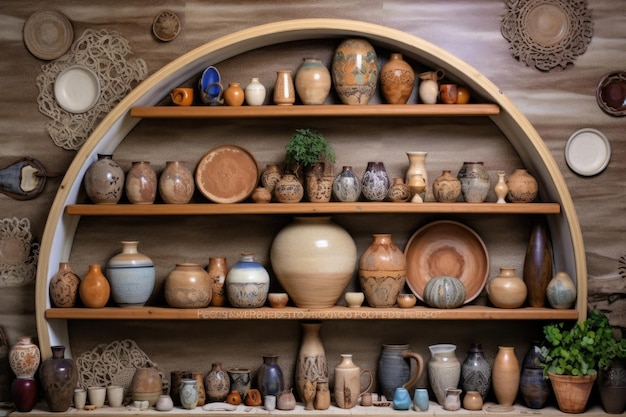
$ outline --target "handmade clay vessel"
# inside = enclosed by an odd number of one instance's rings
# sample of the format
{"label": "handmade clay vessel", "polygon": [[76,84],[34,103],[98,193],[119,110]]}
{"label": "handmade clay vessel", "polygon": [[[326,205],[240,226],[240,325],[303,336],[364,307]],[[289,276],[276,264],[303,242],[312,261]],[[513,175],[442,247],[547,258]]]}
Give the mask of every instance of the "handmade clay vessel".
{"label": "handmade clay vessel", "polygon": [[505,406],[511,406],[515,401],[518,392],[520,381],[520,370],[519,363],[515,355],[514,348],[507,346],[499,346],[497,355],[494,360],[492,375],[493,387],[498,404]]}
{"label": "handmade clay vessel", "polygon": [[161,174],[158,185],[159,193],[164,202],[170,204],[185,204],[189,202],[193,195],[195,188],[194,178],[190,170],[185,167],[180,161],[168,161],[165,168]]}
{"label": "handmade clay vessel", "polygon": [[547,226],[541,222],[536,222],[533,226],[528,244],[526,250],[523,268],[523,279],[528,291],[527,299],[530,307],[544,307],[546,303],[546,293],[548,285],[552,277],[552,253],[548,233]]}
{"label": "handmade clay vessel", "polygon": [[[358,399],[363,393],[368,392],[374,382],[372,374],[370,370],[363,370],[353,362],[353,354],[341,354],[341,361],[334,367],[334,397],[338,407],[345,409],[349,409],[355,407],[358,403]],[[363,391],[361,388],[361,380],[363,375],[367,375],[369,379],[369,384]]]}
{"label": "handmade clay vessel", "polygon": [[107,264],[107,273],[111,288],[111,294],[114,301],[122,307],[141,307],[147,302],[151,295],[155,284],[155,270],[153,262],[149,257],[138,252],[138,241],[122,241],[122,252],[112,257]]}
{"label": "handmade clay vessel", "polygon": [[244,96],[246,104],[253,106],[258,106],[263,105],[265,100],[266,94],[266,90],[265,86],[261,83],[257,77],[253,77],[250,82],[245,88],[244,92]]}
{"label": "handmade clay vessel", "polygon": [[274,192],[275,186],[281,180],[283,173],[278,164],[267,164],[261,175],[261,183],[272,195]]}
{"label": "handmade clay vessel", "polygon": [[469,203],[481,203],[485,201],[491,188],[489,176],[484,167],[483,162],[464,162],[457,176],[461,183],[461,189],[465,201]]}
{"label": "handmade clay vessel", "polygon": [[161,376],[156,368],[148,366],[150,367],[137,368],[130,384],[130,390],[133,401],[148,401],[150,406],[154,406],[162,393],[163,388],[163,384]]}
{"label": "handmade clay vessel", "polygon": [[[378,372],[379,388],[387,398],[393,398],[396,389],[401,387],[407,389],[415,385],[424,370],[424,362],[422,358],[418,353],[412,352],[407,344],[383,344],[381,353],[378,363]],[[416,363],[412,369],[409,361],[412,358]],[[411,374],[411,369],[415,370]]]}
{"label": "handmade clay vessel", "polygon": [[421,175],[426,185],[426,187],[420,194],[422,201],[426,200],[427,191],[428,187],[428,176],[427,171],[425,165],[425,161],[428,154],[427,152],[419,151],[410,151],[406,153],[409,161],[409,165],[406,171],[405,176],[405,183],[410,184],[411,178],[415,175]]}
{"label": "handmade clay vessel", "polygon": [[428,411],[429,407],[429,398],[428,389],[423,388],[415,389],[413,400],[414,410],[422,412]]}
{"label": "handmade clay vessel", "polygon": [[463,408],[468,410],[473,411],[481,410],[483,406],[483,398],[480,392],[474,391],[467,391],[463,399]]}
{"label": "handmade clay vessel", "polygon": [[114,204],[118,203],[122,196],[124,190],[125,176],[124,172],[120,166],[112,159],[112,155],[98,154],[98,159],[90,165],[85,174],[83,182],[87,196],[96,204]]}
{"label": "handmade clay vessel", "polygon": [[251,196],[251,199],[256,203],[263,204],[270,203],[272,198],[272,194],[264,187],[257,187],[253,192]]}
{"label": "handmade clay vessel", "polygon": [[301,322],[302,335],[301,342],[297,358],[295,372],[296,387],[300,398],[305,399],[305,385],[309,390],[313,389],[313,397],[315,389],[315,382],[320,379],[328,379],[328,369],[327,360],[324,347],[320,336],[321,322]]}
{"label": "handmade clay vessel", "polygon": [[392,403],[394,410],[409,410],[412,402],[409,394],[407,388],[398,387],[394,392]]}
{"label": "handmade clay vessel", "polygon": [[49,292],[52,303],[55,307],[64,308],[74,307],[76,304],[80,279],[73,271],[69,262],[60,262],[58,271],[55,274],[51,279],[49,287]]}
{"label": "handmade clay vessel", "polygon": [[513,203],[530,203],[536,199],[538,191],[538,185],[536,179],[531,175],[530,175],[526,169],[515,169],[506,182],[506,184],[509,190],[507,196],[508,200]]}
{"label": "handmade clay vessel", "polygon": [[412,192],[409,186],[405,183],[403,178],[394,178],[391,186],[388,192],[388,198],[393,202],[409,202],[412,196]]}
{"label": "handmade clay vessel", "polygon": [[197,380],[193,379],[183,379],[182,384],[180,388],[180,394],[181,404],[183,408],[188,410],[192,410],[197,407],[198,401],[198,394],[199,392],[197,384]]}
{"label": "handmade clay vessel", "polygon": [[383,201],[387,196],[390,183],[389,178],[384,165],[383,162],[368,162],[367,167],[364,173],[361,183],[361,191],[366,200],[371,201]]}
{"label": "handmade clay vessel", "polygon": [[[321,162],[308,172],[305,179],[306,190],[306,194],[310,202],[316,202],[318,203],[329,202],[332,194],[332,188],[334,177],[332,170],[332,165],[328,165]],[[329,166],[329,170],[325,168]]]}
{"label": "handmade clay vessel", "polygon": [[519,389],[522,397],[527,406],[532,409],[542,409],[549,399],[551,392],[549,380],[544,377],[543,372],[543,368],[538,366],[533,366],[529,367],[523,367],[520,379],[520,385]]}
{"label": "handmade clay vessel", "polygon": [[164,412],[170,411],[174,408],[173,400],[170,396],[170,395],[165,394],[161,394],[155,405],[156,410]]}
{"label": "handmade clay vessel", "polygon": [[420,102],[424,104],[436,104],[439,94],[439,86],[438,81],[442,79],[445,75],[445,72],[440,69],[436,71],[431,71],[420,73],[419,76],[420,81],[418,91]]}
{"label": "handmade clay vessel", "polygon": [[222,369],[221,363],[217,362],[212,364],[211,369],[208,373],[205,379],[205,386],[207,402],[221,402],[225,401],[227,396],[230,391],[230,380],[226,371]]}
{"label": "handmade clay vessel", "polygon": [[82,279],[79,288],[79,293],[81,301],[86,307],[95,308],[101,308],[107,305],[111,291],[109,282],[102,272],[100,264],[90,264],[88,272]]}
{"label": "handmade clay vessel", "polygon": [[149,163],[151,162],[143,161],[135,161],[126,175],[125,184],[125,190],[128,200],[133,204],[150,204],[154,203],[156,197],[158,185],[158,181],[156,173]]}
{"label": "handmade clay vessel", "polygon": [[458,178],[452,175],[450,170],[443,170],[441,175],[434,181],[432,186],[434,198],[439,202],[449,203],[456,202],[461,192],[461,184]]}
{"label": "handmade clay vessel", "polygon": [[16,377],[11,384],[10,390],[11,400],[15,406],[15,409],[19,412],[28,412],[32,411],[36,404],[38,399],[38,391],[37,382],[31,377]]}
{"label": "handmade clay vessel", "polygon": [[275,81],[273,97],[274,104],[281,105],[293,105],[295,102],[295,98],[296,94],[293,81],[290,71],[281,70],[283,71],[277,71],[276,81]]}
{"label": "handmade clay vessel", "polygon": [[353,275],[357,261],[357,252],[355,242],[347,231],[331,221],[330,216],[322,217],[297,217],[277,234],[270,249],[270,257],[273,270],[279,282],[297,306],[303,308],[328,308],[334,306],[340,298]]}
{"label": "handmade clay vessel", "polygon": [[494,186],[494,192],[497,198],[496,202],[501,204],[506,203],[506,197],[509,190],[505,178],[505,171],[497,171],[498,180]]}
{"label": "handmade clay vessel", "polygon": [[226,106],[233,106],[237,107],[243,105],[245,98],[244,88],[243,90],[240,83],[234,82],[229,84],[225,91],[223,95]]}
{"label": "handmade clay vessel", "polygon": [[546,297],[550,305],[556,309],[570,309],[576,300],[577,293],[576,286],[570,276],[565,271],[558,271],[549,282],[546,293]]}
{"label": "handmade clay vessel", "polygon": [[390,307],[396,304],[396,300],[400,292],[404,287],[406,280],[406,260],[404,254],[393,242],[390,234],[374,234],[372,242],[360,257],[358,273],[360,285],[365,295],[366,300],[371,307]]}
{"label": "handmade clay vessel", "polygon": [[278,363],[278,355],[265,355],[263,358],[263,363],[257,371],[257,384],[263,398],[268,395],[276,396],[284,390],[284,378],[282,370]]}
{"label": "handmade clay vessel", "polygon": [[178,263],[175,267],[168,275],[165,281],[164,289],[165,299],[169,306],[177,308],[203,308],[208,306],[212,297],[212,283],[208,274],[199,264],[191,263]]}
{"label": "handmade clay vessel", "polygon": [[398,53],[392,53],[388,62],[381,67],[380,76],[381,90],[387,102],[391,104],[406,104],[414,88],[415,76],[413,69],[403,58],[402,54]]}
{"label": "handmade clay vessel", "polygon": [[444,401],[442,405],[445,410],[452,411],[458,411],[461,407],[461,401],[460,396],[463,390],[456,388],[450,388],[445,389],[444,395],[445,395]]}
{"label": "handmade clay vessel", "polygon": [[459,385],[461,374],[461,364],[456,356],[456,345],[452,344],[437,344],[428,346],[431,353],[431,358],[428,363],[428,374],[431,387],[439,404],[443,406],[446,398],[446,389],[451,388],[455,389]]}
{"label": "handmade clay vessel", "polygon": [[465,392],[473,391],[479,393],[484,401],[489,391],[491,384],[491,364],[484,358],[484,353],[480,344],[473,344],[468,351],[467,356],[461,366],[461,386]]}
{"label": "handmade clay vessel", "polygon": [[296,73],[295,80],[295,89],[303,104],[308,105],[320,105],[324,103],[330,91],[331,85],[331,76],[329,71],[323,63],[319,59],[305,58],[303,63]]}
{"label": "handmade clay vessel", "polygon": [[296,203],[301,201],[304,196],[304,188],[301,182],[292,174],[285,174],[276,184],[274,191],[274,195],[279,203]]}
{"label": "handmade clay vessel", "polygon": [[172,399],[175,406],[181,406],[180,397],[180,388],[182,384],[183,379],[191,379],[191,371],[172,371],[170,374],[170,395]]}
{"label": "handmade clay vessel", "polygon": [[17,338],[17,343],[10,348],[9,353],[9,364],[11,369],[18,378],[33,378],[39,367],[41,360],[40,350],[32,341],[31,337],[27,336],[22,336]]}
{"label": "handmade clay vessel", "polygon": [[368,104],[376,89],[378,78],[378,66],[376,53],[372,45],[365,39],[353,39],[345,39],[336,49],[333,57],[331,73],[334,87],[341,100],[344,104],[359,105],[364,105]]}
{"label": "handmade clay vessel", "polygon": [[527,292],[527,288],[523,280],[515,274],[515,268],[507,267],[503,267],[497,276],[490,280],[486,287],[489,299],[494,306],[500,308],[507,308],[511,309],[520,307],[526,300]]}
{"label": "handmade clay vessel", "polygon": [[231,394],[235,390],[239,395],[239,397],[243,400],[246,396],[251,387],[251,373],[250,369],[244,368],[230,368],[226,371],[229,377]]}
{"label": "handmade clay vessel", "polygon": [[225,257],[211,257],[207,266],[207,270],[211,284],[212,293],[210,305],[220,307],[224,305],[226,300],[225,285],[226,276],[228,271],[227,262]]}
{"label": "handmade clay vessel", "polygon": [[333,188],[332,192],[335,199],[340,202],[351,202],[358,201],[361,191],[361,181],[353,171],[351,166],[343,166],[342,172],[336,176],[333,182]]}
{"label": "handmade clay vessel", "polygon": [[265,268],[255,260],[254,254],[247,252],[243,252],[239,261],[231,267],[226,276],[226,289],[228,300],[231,306],[241,308],[259,308],[265,304],[269,290],[270,280],[269,274]]}
{"label": "handmade clay vessel", "polygon": [[43,361],[39,370],[39,375],[44,395],[50,411],[55,412],[66,412],[70,406],[78,380],[78,370],[72,358],[64,358],[65,346],[52,346],[52,356]]}
{"label": "handmade clay vessel", "polygon": [[423,298],[425,303],[430,307],[448,309],[460,307],[465,303],[466,295],[466,290],[464,285],[459,278],[443,275],[431,278],[427,283],[423,291]]}
{"label": "handmade clay vessel", "polygon": [[330,392],[329,388],[328,379],[320,378],[316,382],[315,396],[313,404],[315,410],[327,410],[330,406]]}

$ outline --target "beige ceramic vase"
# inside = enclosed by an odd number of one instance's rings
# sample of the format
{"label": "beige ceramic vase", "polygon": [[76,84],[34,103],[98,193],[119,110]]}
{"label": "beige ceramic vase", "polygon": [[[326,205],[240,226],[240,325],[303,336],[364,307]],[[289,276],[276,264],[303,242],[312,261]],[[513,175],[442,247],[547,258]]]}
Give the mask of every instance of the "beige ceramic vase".
{"label": "beige ceramic vase", "polygon": [[514,351],[514,347],[499,346],[497,354],[495,358],[492,373],[492,378],[493,388],[498,404],[505,406],[512,406],[517,396],[521,377],[519,364]]}
{"label": "beige ceramic vase", "polygon": [[323,167],[318,170],[311,169],[307,174],[305,183],[306,185],[306,193],[310,202],[321,203],[329,202],[331,197],[334,178],[333,172],[329,170],[329,174],[325,173]]}
{"label": "beige ceramic vase", "polygon": [[185,204],[189,202],[193,195],[195,188],[194,178],[189,170],[179,161],[168,161],[165,168],[161,174],[159,181],[158,187],[160,195],[164,202],[170,204]]}
{"label": "beige ceramic vase", "polygon": [[226,276],[228,271],[226,257],[210,257],[208,267],[207,265],[207,270],[211,284],[212,294],[210,305],[217,307],[222,307],[225,303],[226,298],[225,289],[225,284]]}
{"label": "beige ceramic vase", "polygon": [[551,306],[556,309],[570,309],[576,300],[577,294],[576,285],[568,274],[563,271],[558,271],[548,284],[546,292],[546,297]]}
{"label": "beige ceramic vase", "polygon": [[373,307],[392,307],[396,302],[398,295],[403,288],[406,281],[406,259],[403,252],[392,242],[390,234],[374,234],[372,243],[360,257],[358,271],[360,284],[369,305]]}
{"label": "beige ceramic vase", "polygon": [[494,186],[494,192],[497,198],[497,203],[501,204],[506,203],[506,197],[509,190],[505,178],[505,171],[497,171],[498,180]]}
{"label": "beige ceramic vase", "polygon": [[329,71],[323,63],[319,59],[305,58],[303,63],[296,73],[295,80],[295,88],[303,104],[308,105],[320,105],[324,103],[330,91],[331,85],[331,76]]}
{"label": "beige ceramic vase", "polygon": [[295,94],[296,96],[293,80],[291,75],[291,71],[277,71],[277,75],[275,83],[274,88],[273,100],[275,104],[280,105],[293,105],[295,102]]}
{"label": "beige ceramic vase", "polygon": [[157,176],[155,172],[147,161],[135,161],[126,176],[125,185],[126,196],[132,204],[150,204],[154,203],[156,196],[158,184]]}
{"label": "beige ceramic vase", "polygon": [[434,181],[432,186],[434,198],[439,202],[446,203],[456,202],[461,192],[461,184],[458,178],[452,175],[450,170],[443,170],[441,175]]}
{"label": "beige ceramic vase", "polygon": [[31,337],[25,336],[18,337],[17,342],[9,351],[9,364],[12,370],[18,378],[33,378],[39,367],[41,360],[39,348],[32,341]]}
{"label": "beige ceramic vase", "polygon": [[[373,377],[370,370],[363,370],[353,362],[353,354],[341,354],[341,361],[334,367],[334,397],[338,407],[345,409],[349,409],[355,407],[358,403],[358,399],[363,393],[368,392],[373,384]],[[365,390],[361,390],[361,379],[363,375],[368,375],[369,383]]]}
{"label": "beige ceramic vase", "polygon": [[164,291],[167,304],[172,307],[179,308],[203,308],[208,306],[211,300],[212,292],[212,283],[208,274],[199,264],[191,263],[179,263],[169,274],[165,280]]}
{"label": "beige ceramic vase", "polygon": [[388,62],[381,68],[380,75],[380,82],[383,95],[389,104],[406,104],[414,88],[415,75],[412,68],[403,58],[402,54],[398,53],[392,53]]}
{"label": "beige ceramic vase", "polygon": [[414,175],[421,175],[423,179],[426,186],[420,194],[422,201],[426,201],[426,197],[428,193],[428,174],[425,165],[425,161],[427,157],[428,153],[421,151],[407,151],[406,154],[408,158],[409,162],[409,166],[405,174],[405,183],[411,185],[411,180]]}
{"label": "beige ceramic vase", "polygon": [[105,306],[109,299],[111,290],[109,282],[102,272],[100,264],[91,264],[87,273],[82,279],[79,289],[80,298],[82,302],[86,307],[95,308],[101,308]]}
{"label": "beige ceramic vase", "polygon": [[124,190],[125,176],[124,172],[120,166],[112,159],[112,155],[102,154],[98,154],[98,159],[90,165],[85,174],[83,182],[87,196],[96,204],[114,204],[118,203],[122,196]]}
{"label": "beige ceramic vase", "polygon": [[502,308],[517,308],[523,305],[526,300],[527,293],[527,289],[526,285],[522,279],[516,275],[514,268],[508,267],[503,267],[497,276],[492,279],[487,285],[488,298],[495,307]]}
{"label": "beige ceramic vase", "polygon": [[508,189],[507,197],[510,202],[515,203],[528,203],[533,201],[536,199],[538,191],[538,185],[536,179],[528,173],[527,169],[515,169],[506,182]]}
{"label": "beige ceramic vase", "polygon": [[354,241],[348,232],[331,221],[330,216],[322,217],[296,217],[293,222],[281,230],[274,239],[270,251],[271,264],[278,281],[299,308],[329,308],[336,304],[352,277],[356,266],[357,252]]}
{"label": "beige ceramic vase", "polygon": [[328,366],[324,347],[320,336],[321,322],[301,322],[302,337],[296,364],[295,375],[297,391],[301,399],[309,398],[304,391],[313,391],[312,399],[314,398],[315,386],[316,381],[328,378]]}
{"label": "beige ceramic vase", "polygon": [[73,271],[69,262],[61,262],[59,265],[59,269],[51,279],[49,288],[50,298],[55,307],[65,308],[74,307],[76,304],[80,279]]}

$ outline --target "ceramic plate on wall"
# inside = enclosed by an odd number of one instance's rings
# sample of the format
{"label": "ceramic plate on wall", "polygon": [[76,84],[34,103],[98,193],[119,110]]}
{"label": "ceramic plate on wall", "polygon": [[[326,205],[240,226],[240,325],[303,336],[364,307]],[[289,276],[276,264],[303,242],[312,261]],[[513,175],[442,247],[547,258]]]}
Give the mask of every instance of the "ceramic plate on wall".
{"label": "ceramic plate on wall", "polygon": [[601,79],[597,87],[596,96],[599,107],[608,114],[614,116],[626,116],[626,72],[622,71],[615,71],[607,74]]}
{"label": "ceramic plate on wall", "polygon": [[23,29],[23,36],[24,42],[28,50],[36,57],[45,60],[53,60],[63,55],[70,47],[73,41],[73,29],[71,23],[67,17],[61,13],[55,10],[42,10],[32,14],[25,23]]}
{"label": "ceramic plate on wall", "polygon": [[224,145],[213,149],[201,158],[197,166],[195,175],[197,187],[206,198],[217,203],[238,203],[249,197],[257,186],[259,178],[258,166],[254,157],[246,150],[240,147],[232,145]]}
{"label": "ceramic plate on wall", "polygon": [[579,174],[585,176],[592,176],[600,173],[606,168],[610,160],[611,152],[610,143],[604,134],[596,129],[588,128],[583,128],[571,135],[566,145],[565,152],[566,161],[571,170]]}
{"label": "ceramic plate on wall", "polygon": [[55,99],[60,107],[71,113],[81,113],[85,112],[94,106],[98,101],[100,97],[100,84],[99,79],[96,73],[88,67],[81,65],[74,65],[65,69],[57,76],[54,86]]}
{"label": "ceramic plate on wall", "polygon": [[460,223],[452,221],[436,221],[426,225],[413,234],[406,246],[405,251],[407,266],[407,283],[412,292],[422,301],[424,289],[430,279],[443,275],[459,278],[465,286],[466,292],[465,304],[472,301],[480,294],[486,283],[489,272],[489,259],[486,247],[479,235],[470,228]]}

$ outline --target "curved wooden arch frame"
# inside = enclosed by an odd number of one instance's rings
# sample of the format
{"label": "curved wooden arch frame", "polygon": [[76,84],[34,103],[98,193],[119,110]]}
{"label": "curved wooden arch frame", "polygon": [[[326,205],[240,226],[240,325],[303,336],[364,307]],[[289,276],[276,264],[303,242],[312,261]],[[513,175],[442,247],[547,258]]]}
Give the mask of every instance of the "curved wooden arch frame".
{"label": "curved wooden arch frame", "polygon": [[585,254],[581,231],[574,205],[564,180],[546,145],[527,119],[497,87],[471,66],[433,44],[401,31],[371,23],[339,19],[300,19],[265,24],[240,31],[214,40],[189,52],[168,64],[144,81],[116,106],[96,128],[77,154],[64,177],[51,208],[42,238],[36,282],[36,320],[41,351],[44,358],[50,357],[50,346],[61,344],[66,346],[69,352],[69,338],[66,320],[47,320],[44,315],[49,306],[48,285],[60,262],[68,260],[79,217],[65,215],[65,205],[76,203],[83,176],[90,164],[97,160],[97,154],[111,154],[141,119],[130,117],[130,108],[137,106],[151,106],[157,104],[167,92],[196,75],[208,66],[249,51],[279,43],[310,39],[357,37],[367,38],[375,45],[402,52],[406,56],[433,68],[440,68],[475,92],[500,106],[501,113],[490,117],[517,151],[526,167],[534,173],[540,185],[543,199],[561,203],[561,215],[549,216],[552,239],[562,250],[555,251],[555,267],[566,272],[577,282],[578,292],[577,309],[579,319],[586,317],[587,281]]}

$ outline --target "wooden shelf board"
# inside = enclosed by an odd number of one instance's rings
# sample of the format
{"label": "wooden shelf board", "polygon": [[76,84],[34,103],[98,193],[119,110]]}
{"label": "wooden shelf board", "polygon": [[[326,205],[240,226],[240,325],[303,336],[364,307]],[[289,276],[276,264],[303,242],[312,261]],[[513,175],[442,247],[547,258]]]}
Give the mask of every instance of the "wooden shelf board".
{"label": "wooden shelf board", "polygon": [[560,214],[560,205],[556,203],[503,204],[491,203],[466,203],[462,202],[450,203],[424,203],[420,204],[375,202],[337,203],[313,203],[303,202],[294,204],[288,203],[274,203],[260,204],[250,203],[228,204],[160,204],[144,205],[122,204],[111,205],[83,204],[68,205],[65,210],[67,215],[105,216],[191,215],[246,214],[334,214],[347,213],[351,214],[366,213],[453,213],[492,214]]}
{"label": "wooden shelf board", "polygon": [[271,320],[275,319],[286,320],[314,319],[321,320],[388,320],[392,319],[483,320],[574,320],[578,319],[576,310],[560,310],[548,308],[531,308],[503,309],[481,306],[466,306],[454,309],[437,309],[420,306],[408,309],[394,308],[375,308],[369,307],[351,308],[340,306],[318,309],[309,309],[293,307],[277,308],[265,307],[253,309],[214,307],[195,309],[180,309],[165,307],[122,308],[118,307],[92,308],[54,308],[45,310],[46,319],[123,320],[135,319],[142,320],[202,320],[206,319],[217,320]]}
{"label": "wooden shelf board", "polygon": [[130,110],[130,116],[138,118],[243,118],[306,117],[403,117],[436,116],[488,116],[500,114],[500,107],[495,104],[466,104],[462,105],[428,104],[399,105],[381,104],[372,105],[303,105],[281,106],[276,105],[231,107],[227,106],[193,106],[185,107],[171,106],[135,107]]}

